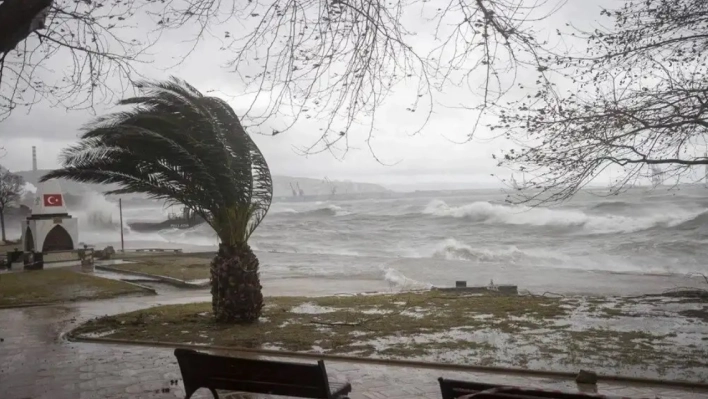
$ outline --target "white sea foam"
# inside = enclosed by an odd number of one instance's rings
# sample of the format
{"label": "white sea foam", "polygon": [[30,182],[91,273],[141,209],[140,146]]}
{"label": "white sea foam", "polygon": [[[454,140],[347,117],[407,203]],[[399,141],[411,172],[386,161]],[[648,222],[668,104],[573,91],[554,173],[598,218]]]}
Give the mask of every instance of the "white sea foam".
{"label": "white sea foam", "polygon": [[566,261],[566,257],[554,252],[538,250],[521,250],[515,246],[498,247],[492,248],[488,247],[476,248],[460,242],[453,238],[448,238],[437,245],[431,257],[449,260],[469,260],[483,262],[510,262],[514,263],[531,259],[543,259],[557,261]]}
{"label": "white sea foam", "polygon": [[321,208],[311,211],[313,213],[330,213],[334,215],[335,216],[343,216],[348,215],[351,213],[345,210],[340,206],[332,204],[330,204],[322,208]]}
{"label": "white sea foam", "polygon": [[277,208],[272,208],[268,211],[272,214],[295,214],[299,213],[298,211],[292,208],[281,208],[283,209]]}
{"label": "white sea foam", "polygon": [[643,217],[634,217],[614,215],[588,215],[580,210],[572,209],[554,209],[516,205],[504,205],[481,201],[455,207],[437,199],[430,202],[423,210],[423,214],[441,217],[463,218],[475,222],[490,224],[523,225],[536,226],[565,227],[581,227],[593,233],[616,233],[623,232],[628,233],[647,229],[659,225],[673,226],[696,216],[696,212],[688,212],[677,210],[671,213],[658,213]]}
{"label": "white sea foam", "polygon": [[[249,242],[261,260],[261,271],[265,278],[307,278],[344,281],[365,286],[370,280],[372,289],[385,289],[387,283],[396,290],[426,288],[433,284],[446,284],[466,276],[468,267],[479,266],[488,270],[502,270],[506,266],[537,268],[541,274],[550,269],[604,270],[616,272],[699,272],[705,269],[703,260],[707,256],[708,212],[699,215],[708,205],[702,190],[693,194],[685,191],[654,197],[643,194],[623,194],[609,200],[594,197],[582,198],[556,208],[535,208],[507,205],[499,201],[504,198],[493,193],[417,194],[409,197],[347,201],[298,202],[276,203]],[[185,251],[214,251],[217,246],[216,235],[206,223],[190,229],[168,229],[157,232],[125,231],[126,249],[145,248],[181,248]],[[80,241],[98,245],[120,245],[119,229],[86,229],[86,213],[70,211],[80,221]],[[123,208],[124,221],[164,221],[168,211],[160,204]],[[98,198],[88,209],[104,210],[117,221],[117,204]],[[14,223],[7,227],[19,237],[19,230],[13,230]]]}
{"label": "white sea foam", "polygon": [[393,268],[383,266],[382,270],[384,274],[384,278],[389,284],[392,289],[403,290],[409,290],[428,289],[432,287],[432,285],[428,283],[418,281],[407,277],[403,274],[397,270]]}

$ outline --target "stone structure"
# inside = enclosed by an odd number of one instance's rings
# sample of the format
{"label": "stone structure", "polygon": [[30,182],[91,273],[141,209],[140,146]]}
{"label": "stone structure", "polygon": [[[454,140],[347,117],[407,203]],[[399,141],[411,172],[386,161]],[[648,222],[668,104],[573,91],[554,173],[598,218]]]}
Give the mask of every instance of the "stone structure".
{"label": "stone structure", "polygon": [[49,181],[39,184],[33,205],[31,214],[22,224],[22,249],[26,252],[44,252],[74,250],[78,242],[78,222],[76,218],[72,218],[68,213],[60,186],[57,181]]}
{"label": "stone structure", "polygon": [[95,271],[95,267],[94,252],[93,248],[88,248],[85,244],[83,248],[78,250],[78,255],[81,263],[80,267],[80,271],[87,273],[91,273]]}

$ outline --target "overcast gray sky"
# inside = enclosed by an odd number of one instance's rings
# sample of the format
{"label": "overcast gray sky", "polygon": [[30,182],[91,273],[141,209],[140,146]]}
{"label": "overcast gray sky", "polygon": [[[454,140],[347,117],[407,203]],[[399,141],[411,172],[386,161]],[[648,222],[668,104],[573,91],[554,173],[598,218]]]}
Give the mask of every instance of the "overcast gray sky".
{"label": "overcast gray sky", "polygon": [[[469,111],[437,106],[431,120],[420,134],[410,135],[420,126],[422,114],[412,114],[404,109],[411,99],[409,88],[401,84],[379,112],[371,145],[382,164],[375,160],[364,141],[368,134],[366,128],[355,129],[350,139],[350,150],[342,160],[328,152],[306,156],[301,155],[296,149],[313,144],[320,135],[316,125],[307,121],[297,124],[291,131],[275,136],[256,135],[255,140],[265,154],[273,174],[340,180],[346,179],[400,187],[401,185],[425,188],[459,188],[500,186],[498,179],[490,174],[509,174],[497,167],[490,154],[509,144],[502,140],[490,140],[491,134],[482,129],[473,141],[461,145],[453,141],[464,141],[475,118]],[[59,167],[58,158],[61,149],[76,141],[80,127],[95,116],[86,111],[68,111],[41,103],[30,109],[18,109],[6,120],[0,123],[0,143],[6,151],[0,163],[12,170],[31,169],[31,147],[36,145],[39,169]],[[182,66],[165,71],[159,67],[169,64],[169,54],[179,52],[182,45],[178,37],[162,42],[154,64],[141,67],[141,72],[152,79],[173,75],[183,78],[203,91],[216,89],[240,114],[248,107],[249,99],[237,97],[245,91],[236,75],[223,68],[226,55],[218,50],[219,43],[206,40]],[[589,1],[570,0],[563,9],[541,28],[564,25],[565,20],[586,25],[599,17],[600,4],[619,4],[620,0],[608,1],[593,0]],[[449,105],[455,105],[470,98],[464,87],[436,95],[437,100]],[[108,109],[99,107],[96,112],[103,113]]]}

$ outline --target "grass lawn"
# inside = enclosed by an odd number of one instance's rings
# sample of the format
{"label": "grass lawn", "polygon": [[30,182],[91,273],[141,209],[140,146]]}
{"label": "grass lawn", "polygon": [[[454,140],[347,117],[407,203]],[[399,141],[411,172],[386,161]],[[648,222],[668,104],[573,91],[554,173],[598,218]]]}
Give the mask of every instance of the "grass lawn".
{"label": "grass lawn", "polygon": [[187,281],[209,278],[209,267],[212,257],[201,257],[185,255],[170,256],[138,257],[130,259],[133,263],[120,264],[110,266],[114,268],[129,271],[133,271],[155,275],[165,276]]}
{"label": "grass lawn", "polygon": [[[73,333],[114,338],[339,354],[369,357],[411,359],[460,363],[577,371],[584,368],[612,374],[637,373],[648,376],[704,381],[708,374],[708,346],[705,339],[708,328],[705,323],[680,315],[682,305],[696,307],[676,298],[668,298],[660,302],[626,298],[558,298],[523,296],[463,296],[431,291],[422,293],[320,297],[268,297],[261,322],[251,325],[219,325],[212,320],[210,303],[162,306],[140,311],[93,320],[77,328]],[[640,317],[634,312],[638,309],[648,313]]]}
{"label": "grass lawn", "polygon": [[136,286],[119,281],[111,280],[75,272],[67,268],[53,269],[12,273],[0,273],[0,306],[23,305],[37,303],[48,303],[92,299],[99,299],[115,297],[121,295],[146,293],[147,291]]}

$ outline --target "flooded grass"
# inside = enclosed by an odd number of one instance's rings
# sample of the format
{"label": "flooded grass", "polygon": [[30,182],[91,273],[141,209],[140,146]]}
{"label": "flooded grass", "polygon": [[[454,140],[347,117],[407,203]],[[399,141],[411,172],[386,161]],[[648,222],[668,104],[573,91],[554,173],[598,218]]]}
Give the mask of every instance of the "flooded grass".
{"label": "flooded grass", "polygon": [[146,256],[131,258],[131,263],[112,265],[111,268],[128,271],[134,271],[153,275],[170,277],[185,281],[209,279],[209,266],[211,261],[211,257],[202,257],[183,255],[163,256],[150,257]]}
{"label": "flooded grass", "polygon": [[[631,373],[666,378],[704,380],[708,373],[708,352],[704,340],[708,327],[681,315],[681,305],[695,308],[696,304],[679,304],[679,299],[661,302],[608,298],[513,296],[480,295],[466,296],[431,291],[386,295],[360,295],[313,298],[301,297],[268,297],[262,319],[254,325],[223,325],[213,322],[210,303],[164,306],[90,321],[75,330],[75,334],[98,334],[112,338],[254,348],[276,348],[281,350],[377,357],[562,370],[587,368],[606,373]],[[670,317],[667,309],[664,304],[674,310]]]}
{"label": "flooded grass", "polygon": [[83,300],[110,298],[123,295],[144,293],[148,292],[139,287],[120,281],[106,279],[76,272],[68,268],[53,269],[0,274],[0,306],[12,306],[27,305],[37,303],[48,303]]}

